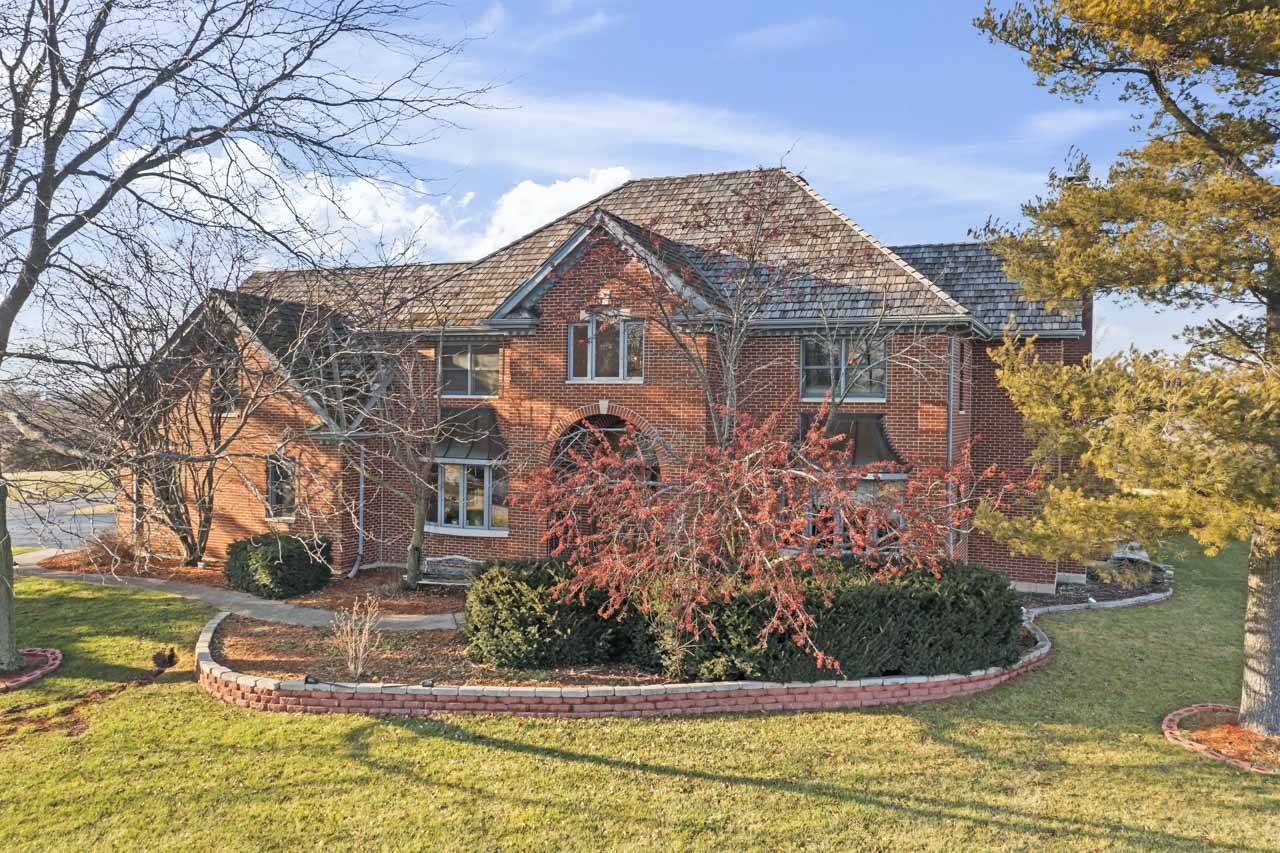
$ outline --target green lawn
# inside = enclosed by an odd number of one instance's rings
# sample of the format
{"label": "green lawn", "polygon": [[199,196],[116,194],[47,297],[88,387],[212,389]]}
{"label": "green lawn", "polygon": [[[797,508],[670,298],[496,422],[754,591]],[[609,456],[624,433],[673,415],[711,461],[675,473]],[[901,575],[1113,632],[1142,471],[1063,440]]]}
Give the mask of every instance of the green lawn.
{"label": "green lawn", "polygon": [[5,472],[5,478],[10,486],[12,498],[20,498],[33,502],[52,500],[72,495],[85,496],[100,494],[110,489],[110,479],[106,472],[93,470],[73,470],[69,471],[45,471]]}
{"label": "green lawn", "polygon": [[[69,653],[64,672],[32,688],[0,697],[0,731],[22,717],[26,726],[0,742],[0,834],[7,848],[403,848],[656,847],[943,849],[962,847],[1045,848],[1274,849],[1280,836],[1280,780],[1245,774],[1164,743],[1157,728],[1166,711],[1198,701],[1237,700],[1243,599],[1243,551],[1237,547],[1216,561],[1193,560],[1179,566],[1175,599],[1154,607],[1045,617],[1058,654],[1048,668],[984,695],[942,704],[862,712],[643,721],[575,721],[455,718],[422,721],[260,715],[226,706],[201,693],[187,676],[191,644],[208,611],[162,595],[27,579],[18,585],[26,644],[58,644]],[[70,699],[138,676],[157,647],[180,643],[185,671],[81,707],[79,720]]]}

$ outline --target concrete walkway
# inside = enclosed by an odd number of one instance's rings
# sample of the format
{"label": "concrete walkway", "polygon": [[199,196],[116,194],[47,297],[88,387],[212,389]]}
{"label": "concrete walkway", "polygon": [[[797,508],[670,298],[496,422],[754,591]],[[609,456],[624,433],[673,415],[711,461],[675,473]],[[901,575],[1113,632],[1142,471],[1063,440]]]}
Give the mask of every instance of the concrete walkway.
{"label": "concrete walkway", "polygon": [[[316,627],[329,627],[334,615],[332,611],[261,599],[246,593],[173,580],[47,570],[39,568],[36,563],[58,552],[52,548],[20,555],[15,560],[18,575],[153,590],[200,601],[215,608],[251,618],[283,624]],[[406,631],[413,630],[447,630],[462,627],[463,613],[432,615],[389,614],[382,617],[378,626],[384,630]]]}

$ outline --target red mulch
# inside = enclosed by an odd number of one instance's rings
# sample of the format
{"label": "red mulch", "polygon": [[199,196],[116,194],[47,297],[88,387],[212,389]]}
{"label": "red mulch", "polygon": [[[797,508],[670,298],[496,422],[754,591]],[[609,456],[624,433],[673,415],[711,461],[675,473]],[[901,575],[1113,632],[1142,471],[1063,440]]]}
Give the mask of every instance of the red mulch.
{"label": "red mulch", "polygon": [[1235,711],[1216,710],[1203,712],[1183,718],[1179,724],[1179,730],[1184,737],[1233,759],[1255,765],[1259,765],[1274,772],[1280,772],[1280,737],[1267,737],[1242,728],[1237,725],[1237,715]]}
{"label": "red mulch", "polygon": [[184,566],[176,559],[153,557],[141,560],[116,560],[96,549],[87,548],[53,556],[40,561],[39,566],[44,569],[93,574],[111,574],[119,576],[163,579],[187,582],[225,589],[228,585],[221,568]]}
{"label": "red mulch", "polygon": [[338,575],[323,589],[290,599],[289,603],[332,610],[347,609],[370,594],[378,598],[381,612],[385,614],[402,614],[429,615],[461,612],[465,608],[466,588],[440,587],[427,587],[408,591],[401,587],[400,571],[392,569],[362,570],[354,579]]}
{"label": "red mulch", "polygon": [[[382,613],[428,615],[461,612],[465,606],[466,588],[428,587],[415,590],[401,589],[398,570],[383,569],[362,571],[354,579],[337,574],[325,588],[288,600],[293,604],[330,610],[347,609],[370,593],[379,598]],[[154,557],[139,561],[117,560],[95,548],[86,548],[47,558],[39,563],[40,567],[51,570],[181,581],[223,589],[230,588],[221,566],[190,567],[181,565],[178,560]]]}
{"label": "red mulch", "polygon": [[17,670],[0,675],[0,693],[21,687],[33,682],[56,670],[62,661],[63,657],[60,651],[53,649],[23,649],[19,651],[25,663]]}
{"label": "red mulch", "polygon": [[[466,643],[460,631],[383,631],[381,647],[373,656],[360,680],[396,683],[418,683],[427,680],[449,685],[476,684],[549,686],[560,685],[569,686],[662,683],[665,679],[634,667],[620,665],[565,667],[544,671],[512,670],[475,664],[466,657]],[[348,681],[353,680],[332,640],[330,629],[280,625],[234,615],[223,621],[213,641],[214,658],[237,673],[299,681],[308,674],[325,681]]]}

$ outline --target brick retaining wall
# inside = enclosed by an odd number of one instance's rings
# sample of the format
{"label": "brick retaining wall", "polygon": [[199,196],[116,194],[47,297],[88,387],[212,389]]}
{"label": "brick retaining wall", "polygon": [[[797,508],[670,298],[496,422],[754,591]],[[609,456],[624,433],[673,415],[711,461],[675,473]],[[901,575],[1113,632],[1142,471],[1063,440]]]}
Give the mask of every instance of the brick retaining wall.
{"label": "brick retaining wall", "polygon": [[496,713],[530,716],[588,717],[628,717],[796,710],[836,710],[939,700],[981,692],[1049,662],[1051,642],[1041,630],[1029,622],[1038,644],[1013,665],[953,675],[868,678],[855,680],[779,683],[742,681],[605,687],[426,686],[371,683],[327,683],[315,684],[244,675],[224,667],[213,658],[210,647],[215,632],[227,613],[221,613],[206,625],[196,645],[196,669],[199,682],[206,691],[229,704],[261,711],[426,716],[439,712],[473,714]]}

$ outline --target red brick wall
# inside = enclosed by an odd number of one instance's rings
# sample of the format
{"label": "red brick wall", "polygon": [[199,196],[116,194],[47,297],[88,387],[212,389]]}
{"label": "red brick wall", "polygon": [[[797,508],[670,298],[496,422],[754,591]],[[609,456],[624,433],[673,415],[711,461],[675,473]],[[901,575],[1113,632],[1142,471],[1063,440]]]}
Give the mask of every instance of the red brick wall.
{"label": "red brick wall", "polygon": [[[296,392],[282,383],[270,386],[258,382],[255,398],[244,415],[226,416],[222,427],[224,436],[235,431],[235,438],[215,466],[216,483],[212,525],[204,557],[212,561],[225,559],[229,544],[249,536],[273,531],[293,533],[304,537],[321,536],[332,541],[335,564],[342,565],[350,563],[355,540],[355,527],[351,517],[348,479],[353,474],[337,446],[304,435],[320,422],[318,415]],[[266,504],[266,456],[278,451],[295,460],[296,509],[291,521],[268,519]],[[143,493],[143,521],[139,544],[150,552],[164,555],[181,553],[176,536],[160,521],[148,495]],[[117,496],[117,533],[123,537],[134,539],[135,504],[126,478],[126,486]],[[182,484],[189,503],[194,499],[191,470],[183,469]],[[193,406],[189,417],[211,418],[206,406]],[[192,438],[183,449],[191,454],[201,452],[201,440]]]}
{"label": "red brick wall", "polygon": [[[648,271],[609,240],[593,239],[581,246],[539,298],[540,321],[532,332],[511,337],[502,344],[500,394],[496,399],[476,402],[494,408],[508,449],[512,503],[509,535],[499,538],[427,533],[424,542],[425,557],[464,556],[476,559],[543,555],[542,529],[518,501],[530,469],[546,462],[556,439],[579,418],[607,411],[660,438],[678,454],[694,453],[709,440],[710,423],[696,375],[677,346],[655,322],[646,329],[644,383],[567,381],[569,323],[579,322],[584,308],[599,304],[606,289],[610,309],[631,309],[637,315],[649,314]],[[925,465],[943,463],[972,436],[976,436],[975,463],[1020,468],[1029,450],[1018,415],[995,380],[989,344],[950,334],[904,334],[891,338],[887,401],[844,404],[848,411],[883,413],[889,441],[907,462]],[[312,478],[300,492],[299,505],[310,508],[304,530],[320,530],[334,539],[337,563],[344,568],[355,562],[358,468],[350,457],[356,453],[312,442],[305,447]],[[800,336],[780,335],[756,338],[743,355],[743,407],[761,417],[778,410],[786,413],[782,427],[794,430],[802,410],[820,405],[800,401]],[[383,469],[365,482],[365,563],[403,563],[413,513],[405,496],[407,476]],[[265,466],[257,459],[226,477],[209,555],[220,558],[230,541],[268,529],[258,495],[265,486]],[[1059,565],[1012,553],[982,536],[957,542],[955,556],[981,562],[1023,583],[1053,584]],[[255,452],[268,452],[282,433],[299,433],[310,414],[300,402],[283,397],[266,406],[243,442]],[[1091,336],[1077,340],[1040,342],[1042,357],[1077,361],[1090,351]],[[426,399],[434,397],[434,346],[424,342],[417,375],[427,377],[415,391]],[[964,383],[964,410],[949,404]],[[670,472],[673,457],[663,454],[660,463]],[[129,513],[121,512],[122,529],[128,529]],[[947,444],[950,407],[951,445]]]}

